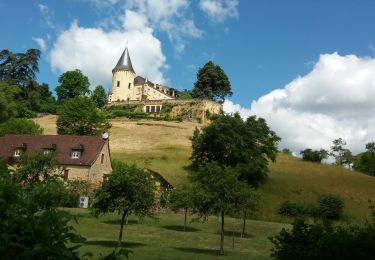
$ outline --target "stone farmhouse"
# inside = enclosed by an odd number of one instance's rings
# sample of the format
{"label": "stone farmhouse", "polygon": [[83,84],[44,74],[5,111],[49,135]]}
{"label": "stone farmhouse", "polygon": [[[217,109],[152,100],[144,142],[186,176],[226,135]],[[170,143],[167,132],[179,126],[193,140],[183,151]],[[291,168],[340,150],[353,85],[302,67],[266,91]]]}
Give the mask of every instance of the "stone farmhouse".
{"label": "stone farmhouse", "polygon": [[44,135],[40,136],[26,135],[6,135],[0,138],[0,158],[4,159],[9,166],[15,168],[19,162],[20,156],[35,154],[36,152],[51,153],[56,153],[56,159],[61,168],[63,175],[66,180],[75,180],[73,179],[87,180],[93,188],[98,186],[106,179],[106,175],[111,173],[112,169],[108,139],[97,136],[80,136],[58,135]]}
{"label": "stone farmhouse", "polygon": [[127,46],[112,71],[112,85],[108,95],[108,106],[135,105],[139,108],[136,109],[154,116],[158,116],[162,111],[163,106],[167,106],[171,108],[170,115],[174,117],[178,116],[182,116],[191,120],[194,119],[200,119],[203,124],[208,120],[207,115],[218,114],[222,112],[222,104],[206,99],[200,99],[180,100],[176,99],[176,90],[161,84],[156,84],[148,80],[147,76],[144,78],[140,76],[136,76]]}

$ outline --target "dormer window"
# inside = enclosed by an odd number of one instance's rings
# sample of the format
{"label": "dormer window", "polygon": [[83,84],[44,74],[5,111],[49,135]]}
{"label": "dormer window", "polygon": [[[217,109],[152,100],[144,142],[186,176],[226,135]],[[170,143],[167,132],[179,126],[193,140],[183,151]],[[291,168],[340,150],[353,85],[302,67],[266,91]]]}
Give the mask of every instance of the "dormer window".
{"label": "dormer window", "polygon": [[80,158],[81,154],[81,151],[77,150],[73,150],[71,156],[73,159],[77,159]]}
{"label": "dormer window", "polygon": [[52,153],[52,149],[44,149],[43,152],[44,155],[48,155]]}
{"label": "dormer window", "polygon": [[14,150],[14,157],[20,157],[22,154],[22,149],[20,149],[18,148]]}

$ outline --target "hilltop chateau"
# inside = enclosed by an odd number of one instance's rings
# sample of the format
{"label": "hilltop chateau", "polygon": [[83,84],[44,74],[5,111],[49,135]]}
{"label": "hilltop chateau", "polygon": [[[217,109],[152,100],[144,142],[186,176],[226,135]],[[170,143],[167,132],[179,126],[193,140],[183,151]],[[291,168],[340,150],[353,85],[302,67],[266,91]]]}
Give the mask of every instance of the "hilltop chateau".
{"label": "hilltop chateau", "polygon": [[155,117],[167,112],[170,117],[179,117],[185,120],[196,120],[205,123],[210,115],[214,114],[218,114],[222,112],[222,105],[211,100],[203,99],[196,99],[182,100],[176,99],[176,90],[161,84],[156,84],[148,80],[147,75],[145,78],[137,76],[133,67],[128,48],[126,47],[116,65],[112,70],[112,85],[108,95],[108,106],[134,106],[136,111],[141,111],[149,114]]}
{"label": "hilltop chateau", "polygon": [[136,74],[133,68],[128,48],[125,48],[120,58],[115,66],[112,71],[112,85],[110,93],[109,91],[108,102],[110,103],[113,101],[131,101],[154,100],[158,100],[175,99],[175,90],[161,84],[155,84],[148,80],[147,76],[144,78],[140,76],[136,76]]}

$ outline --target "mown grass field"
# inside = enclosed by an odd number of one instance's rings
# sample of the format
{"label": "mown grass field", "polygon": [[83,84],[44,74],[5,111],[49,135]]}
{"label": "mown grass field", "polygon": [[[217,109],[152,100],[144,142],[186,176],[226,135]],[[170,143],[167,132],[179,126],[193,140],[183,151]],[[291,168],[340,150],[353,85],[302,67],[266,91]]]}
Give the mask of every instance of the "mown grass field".
{"label": "mown grass field", "polygon": [[[220,236],[219,232],[220,228],[220,220],[214,217],[210,217],[206,222],[189,222],[187,232],[182,231],[183,216],[181,214],[167,213],[160,213],[157,220],[151,219],[140,220],[130,215],[129,224],[125,226],[124,240],[125,242],[124,247],[133,251],[129,259],[255,259],[271,259],[270,255],[272,244],[268,238],[277,234],[283,228],[289,228],[288,224],[284,224],[249,220],[247,226],[247,236],[243,238],[239,236],[241,228],[241,221],[233,218],[226,218],[225,255],[219,257],[218,253]],[[80,250],[81,253],[90,252],[97,256],[108,254],[116,247],[119,229],[120,215],[113,213],[97,218],[90,215],[88,210],[82,209],[68,209],[72,214],[77,215],[78,223],[74,223],[75,229],[88,240]]]}
{"label": "mown grass field", "polygon": [[[262,208],[257,218],[262,220],[284,222],[290,222],[291,220],[278,215],[277,210],[280,204],[286,200],[302,202],[313,202],[323,193],[340,194],[345,200],[344,221],[362,223],[369,214],[368,205],[368,199],[375,201],[375,178],[337,166],[305,162],[295,157],[279,154],[276,163],[270,163],[270,172],[268,180],[260,189],[262,196]],[[188,172],[186,168],[189,164],[189,157],[191,153],[191,137],[195,128],[202,125],[188,122],[171,122],[144,120],[137,121],[122,119],[111,120],[112,126],[110,133],[110,145],[112,158],[132,163],[136,163],[140,166],[147,167],[160,173],[173,184],[177,186],[187,181]],[[45,130],[45,134],[56,134],[55,115],[35,119]]]}

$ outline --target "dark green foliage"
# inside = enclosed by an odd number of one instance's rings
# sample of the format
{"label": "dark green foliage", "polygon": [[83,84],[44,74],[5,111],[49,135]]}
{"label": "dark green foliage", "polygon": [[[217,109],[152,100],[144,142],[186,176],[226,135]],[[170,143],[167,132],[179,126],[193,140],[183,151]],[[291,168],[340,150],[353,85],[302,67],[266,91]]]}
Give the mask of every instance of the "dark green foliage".
{"label": "dark green foliage", "polygon": [[221,220],[221,231],[220,254],[224,254],[224,223],[225,215],[231,213],[249,210],[250,208],[245,205],[249,205],[248,198],[249,194],[248,192],[249,188],[247,184],[238,180],[238,172],[231,167],[222,167],[216,162],[210,162],[199,168],[201,169],[191,174],[192,185],[190,194],[193,200],[193,212],[198,214],[202,219],[212,214],[220,216]]}
{"label": "dark green foliage", "polygon": [[283,148],[281,152],[288,155],[292,155],[292,151],[288,148],[284,148],[284,150]]}
{"label": "dark green foliage", "polygon": [[0,136],[2,136],[6,134],[22,134],[39,135],[43,133],[43,128],[41,128],[38,124],[33,121],[28,119],[16,118],[11,118],[5,122],[0,124]]}
{"label": "dark green foliage", "polygon": [[186,231],[186,222],[187,218],[188,210],[193,208],[194,206],[194,200],[193,198],[195,194],[193,193],[195,192],[193,188],[189,186],[182,186],[184,187],[177,188],[173,190],[170,192],[169,201],[169,207],[175,212],[177,212],[182,209],[184,210],[184,226],[183,230]]}
{"label": "dark green foliage", "polygon": [[102,186],[97,191],[92,206],[92,210],[95,215],[104,214],[108,212],[119,212],[122,216],[118,244],[118,248],[122,246],[122,237],[124,222],[126,217],[131,214],[134,214],[140,217],[148,216],[152,216],[155,208],[154,185],[154,181],[150,174],[141,169],[138,168],[134,165],[128,165],[116,160],[113,164],[113,172],[108,176],[108,180],[104,182]]}
{"label": "dark green foliage", "polygon": [[0,82],[0,122],[5,122],[8,118],[20,116],[18,112],[19,112],[19,105],[17,101],[16,100],[17,96],[20,94],[20,90],[18,86],[14,85],[11,85],[5,82]]}
{"label": "dark green foliage", "polygon": [[106,114],[98,109],[95,104],[90,98],[86,97],[76,97],[66,101],[58,112],[57,127],[58,134],[73,135],[97,135],[102,133],[108,130],[111,126],[107,119]]}
{"label": "dark green foliage", "polygon": [[59,81],[60,85],[56,87],[55,91],[56,91],[58,99],[60,100],[64,99],[68,99],[80,96],[83,96],[91,92],[89,90],[90,83],[88,77],[82,74],[82,72],[78,69],[72,71],[68,71],[59,76],[58,83]]}
{"label": "dark green foliage", "polygon": [[319,197],[318,201],[314,204],[308,204],[286,201],[281,204],[278,213],[281,215],[292,217],[311,216],[309,217],[320,218],[326,220],[336,220],[341,218],[342,216],[344,205],[344,200],[338,195],[328,194],[324,194]]}
{"label": "dark green foliage", "polygon": [[106,95],[104,87],[100,85],[97,85],[91,95],[91,99],[94,101],[98,108],[102,108],[107,102],[107,95]]}
{"label": "dark green foliage", "polygon": [[44,154],[36,154],[35,156],[22,158],[21,167],[13,175],[3,172],[0,178],[0,224],[0,253],[3,259],[79,259],[77,250],[84,239],[75,233],[70,223],[72,217],[67,213],[57,209],[65,198],[66,192],[65,186],[59,177],[54,174],[56,170],[51,156],[45,156],[43,159]]}
{"label": "dark green foliage", "polygon": [[182,91],[177,91],[176,94],[176,98],[182,100],[186,100],[191,99],[193,98],[192,91],[190,90],[185,89]]}
{"label": "dark green foliage", "polygon": [[14,84],[18,86],[23,90],[29,82],[35,79],[37,71],[39,71],[38,62],[41,52],[37,49],[30,49],[23,53],[13,53],[10,51],[5,49],[0,52],[0,81],[5,81],[11,84]]}
{"label": "dark green foliage", "polygon": [[370,142],[366,144],[366,151],[362,153],[359,154],[354,162],[353,168],[364,173],[368,174],[372,176],[375,176],[375,142]]}
{"label": "dark green foliage", "polygon": [[271,256],[276,259],[281,260],[293,260],[297,259],[312,260],[350,259],[353,260],[369,260],[374,258],[375,252],[375,222],[367,223],[362,227],[357,226],[339,227],[341,226],[334,227],[328,221],[323,224],[306,224],[303,220],[299,219],[294,222],[292,230],[283,229],[276,237],[269,238],[274,245]]}
{"label": "dark green foliage", "polygon": [[339,219],[342,215],[343,210],[344,206],[344,200],[338,195],[326,194],[328,195],[323,195],[319,197],[318,202],[319,204],[318,209],[320,217],[327,219]]}
{"label": "dark green foliage", "polygon": [[277,144],[280,139],[267,125],[264,119],[253,116],[244,121],[237,114],[233,116],[225,115],[214,117],[212,123],[200,131],[196,129],[192,141],[193,152],[191,158],[193,167],[196,169],[207,163],[215,161],[224,166],[236,167],[240,173],[239,178],[251,185],[256,186],[263,181],[267,175],[268,169],[268,159],[275,161],[277,152]]}
{"label": "dark green foliage", "polygon": [[302,159],[306,161],[317,162],[321,163],[320,162],[324,159],[327,159],[328,157],[328,151],[327,151],[323,149],[317,150],[313,150],[309,148],[300,152],[301,156],[302,154]]}
{"label": "dark green foliage", "polygon": [[347,145],[346,141],[341,138],[339,138],[334,140],[333,141],[333,145],[331,146],[331,150],[330,155],[334,157],[337,165],[346,165],[350,168],[353,161],[354,161],[354,157],[349,149],[346,149],[345,146]]}
{"label": "dark green foliage", "polygon": [[144,112],[140,112],[136,111],[132,112],[121,110],[112,110],[108,116],[109,118],[124,117],[132,119],[140,119],[147,118],[148,116],[148,114]]}
{"label": "dark green foliage", "polygon": [[307,211],[305,205],[300,203],[292,202],[288,201],[284,201],[281,205],[278,211],[279,214],[282,215],[292,217],[301,216],[306,215]]}
{"label": "dark green foliage", "polygon": [[215,64],[211,60],[204,65],[204,67],[199,69],[197,75],[197,80],[194,85],[194,88],[191,95],[195,98],[205,98],[222,102],[224,101],[226,96],[231,96],[233,93],[231,89],[230,81],[225,73],[220,66]]}

